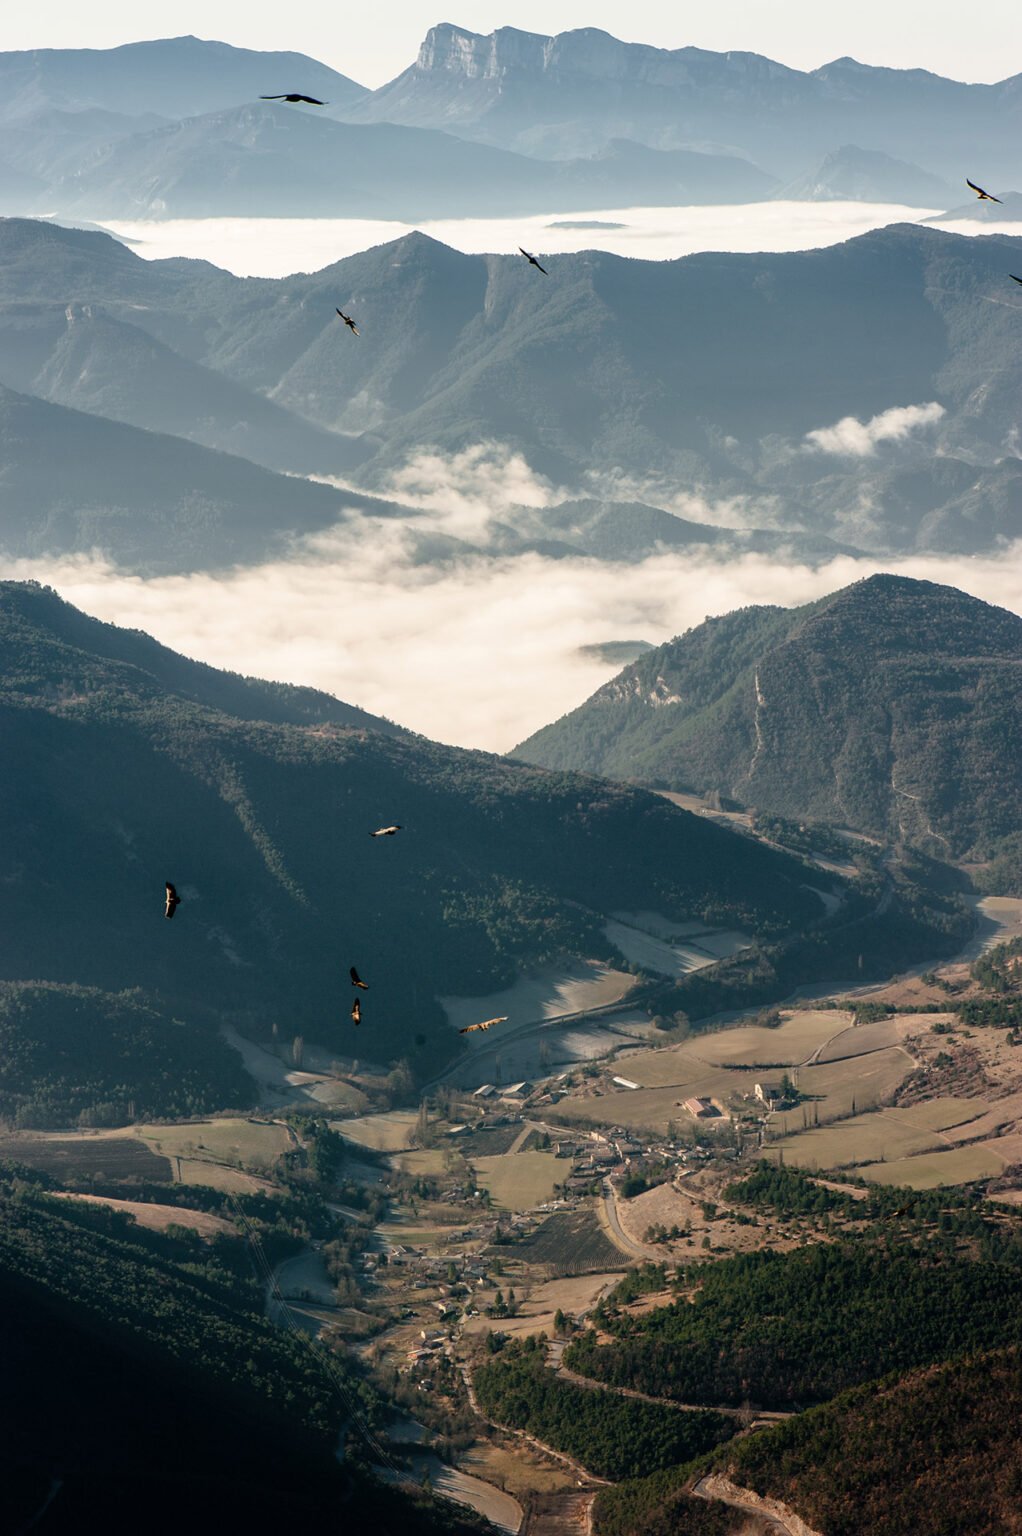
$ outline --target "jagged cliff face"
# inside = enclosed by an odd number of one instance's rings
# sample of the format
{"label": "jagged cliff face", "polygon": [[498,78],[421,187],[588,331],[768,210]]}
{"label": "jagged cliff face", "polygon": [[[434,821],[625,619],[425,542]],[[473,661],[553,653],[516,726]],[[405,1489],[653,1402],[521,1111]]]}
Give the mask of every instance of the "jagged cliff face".
{"label": "jagged cliff face", "polygon": [[1022,117],[1019,83],[1012,79],[993,86],[963,84],[921,71],[885,70],[843,58],[806,73],[746,51],[717,53],[691,47],[669,50],[619,40],[593,27],[548,37],[507,27],[484,36],[447,23],[431,28],[412,67],[353,108],[352,119],[442,127],[502,146],[556,158],[600,151],[611,138],[630,137],[657,148],[705,148],[743,154],[777,176],[803,175],[844,142],[914,162],[932,174],[941,174],[965,133],[992,173],[1005,179],[1016,172],[1004,139],[1006,127]]}

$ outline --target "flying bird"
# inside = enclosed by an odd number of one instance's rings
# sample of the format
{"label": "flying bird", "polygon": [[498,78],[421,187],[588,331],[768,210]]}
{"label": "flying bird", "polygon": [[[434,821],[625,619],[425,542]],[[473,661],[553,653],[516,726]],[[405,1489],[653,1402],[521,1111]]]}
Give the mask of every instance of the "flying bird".
{"label": "flying bird", "polygon": [[351,1011],[351,1017],[356,1028],[360,1024],[361,1018],[361,1006],[360,999],[356,996],[353,1001]]}
{"label": "flying bird", "polygon": [[180,900],[175,887],[170,881],[165,881],[165,917],[169,920],[173,918],[176,909],[180,904]]}
{"label": "flying bird", "polygon": [[362,989],[368,989],[368,984],[361,979],[356,969],[353,965],[349,971],[351,983],[354,987]]}
{"label": "flying bird", "polygon": [[375,838],[395,835],[398,831],[402,830],[401,826],[399,824],[379,828],[368,835]]}
{"label": "flying bird", "polygon": [[1022,285],[1022,277],[1017,276],[1014,274],[1008,274],[1012,279],[1021,285]]}
{"label": "flying bird", "polygon": [[507,1021],[508,1016],[499,1016],[488,1020],[465,1027],[459,1030],[459,1033],[464,1034],[488,1030],[495,1025]]}
{"label": "flying bird", "polygon": [[989,193],[966,178],[966,182],[968,187],[975,192],[979,200],[986,200],[1000,203],[1003,201]]}
{"label": "flying bird", "polygon": [[528,252],[523,248],[519,247],[521,254],[526,257],[529,263],[537,268],[545,275],[549,275],[546,269],[542,267],[536,257]]}
{"label": "flying bird", "polygon": [[327,103],[316,98],[299,93],[284,93],[277,95],[261,95],[259,99],[264,100],[281,100],[291,103],[303,103],[313,105],[326,105]]}
{"label": "flying bird", "polygon": [[360,335],[358,328],[353,319],[338,308],[337,307],[336,312],[348,327],[356,336]]}

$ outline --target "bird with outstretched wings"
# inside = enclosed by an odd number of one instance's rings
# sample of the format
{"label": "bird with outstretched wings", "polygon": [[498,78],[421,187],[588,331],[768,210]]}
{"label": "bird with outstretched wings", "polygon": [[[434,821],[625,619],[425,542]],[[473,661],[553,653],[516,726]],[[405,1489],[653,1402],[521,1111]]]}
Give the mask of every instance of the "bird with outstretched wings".
{"label": "bird with outstretched wings", "polygon": [[356,996],[353,1001],[351,1009],[351,1017],[353,1022],[356,1027],[361,1023],[361,1006],[360,999]]}
{"label": "bird with outstretched wings", "polygon": [[966,179],[967,186],[976,193],[978,199],[1000,203],[1003,201],[992,194],[990,194],[967,178]]}
{"label": "bird with outstretched wings", "polygon": [[483,1031],[487,1031],[495,1025],[507,1021],[508,1016],[500,1016],[467,1026],[459,1030],[459,1034],[465,1034]]}
{"label": "bird with outstretched wings", "polygon": [[394,835],[402,829],[400,824],[396,824],[379,828],[377,830],[370,832],[370,836],[376,838],[390,836]]}
{"label": "bird with outstretched wings", "polygon": [[1017,276],[1014,274],[1009,274],[1011,279],[1022,285],[1022,277]]}
{"label": "bird with outstretched wings", "polygon": [[180,904],[180,900],[173,882],[165,881],[165,916],[168,920],[173,918],[176,909]]}
{"label": "bird with outstretched wings", "polygon": [[336,307],[336,312],[345,324],[356,336],[360,335],[357,325],[351,317],[347,315],[340,309]]}
{"label": "bird with outstretched wings", "polygon": [[299,93],[282,93],[277,95],[261,95],[259,99],[264,100],[278,100],[290,103],[301,103],[319,106],[329,104],[319,99]]}
{"label": "bird with outstretched wings", "polygon": [[356,968],[352,966],[349,972],[352,986],[361,989],[368,989],[368,984],[361,979]]}
{"label": "bird with outstretched wings", "polygon": [[523,248],[519,247],[521,254],[526,257],[527,261],[545,275],[549,275],[547,269],[543,268],[537,258]]}

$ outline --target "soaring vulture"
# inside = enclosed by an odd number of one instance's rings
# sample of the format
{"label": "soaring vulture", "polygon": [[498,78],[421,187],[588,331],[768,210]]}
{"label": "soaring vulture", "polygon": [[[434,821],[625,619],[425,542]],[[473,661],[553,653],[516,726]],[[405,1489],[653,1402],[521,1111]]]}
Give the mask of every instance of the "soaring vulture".
{"label": "soaring vulture", "polygon": [[370,837],[382,837],[394,835],[403,828],[399,824],[379,828],[370,833]]}
{"label": "soaring vulture", "polygon": [[353,1001],[351,1011],[351,1017],[356,1028],[360,1024],[361,1018],[361,1008],[360,999],[356,996]]}
{"label": "soaring vulture", "polygon": [[313,105],[326,105],[327,103],[316,98],[298,93],[285,93],[277,95],[261,95],[259,99],[264,100],[282,100],[291,103],[303,103]]}
{"label": "soaring vulture", "polygon": [[349,972],[352,985],[357,988],[364,989],[368,989],[368,984],[361,979],[356,968],[352,966]]}
{"label": "soaring vulture", "polygon": [[336,308],[336,312],[346,325],[356,336],[360,335],[357,325],[352,318],[343,312],[340,308]]}
{"label": "soaring vulture", "polygon": [[176,909],[180,904],[180,900],[175,887],[170,881],[165,881],[165,917],[169,920],[173,918]]}
{"label": "soaring vulture", "polygon": [[519,247],[521,254],[526,257],[527,261],[545,275],[549,275],[547,269],[543,268],[535,256],[526,251],[524,248]]}
{"label": "soaring vulture", "polygon": [[987,192],[967,178],[966,181],[968,187],[975,192],[979,200],[986,200],[1001,203],[1002,200]]}
{"label": "soaring vulture", "polygon": [[500,1016],[459,1029],[459,1033],[464,1034],[488,1030],[495,1025],[507,1021],[508,1016]]}

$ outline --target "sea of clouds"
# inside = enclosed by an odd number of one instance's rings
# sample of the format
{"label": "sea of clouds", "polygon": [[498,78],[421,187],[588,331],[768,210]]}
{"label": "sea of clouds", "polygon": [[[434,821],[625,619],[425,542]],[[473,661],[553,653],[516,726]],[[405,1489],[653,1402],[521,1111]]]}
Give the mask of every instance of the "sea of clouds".
{"label": "sea of clouds", "polygon": [[470,253],[517,254],[521,245],[548,255],[597,248],[620,255],[646,259],[671,259],[705,250],[743,252],[800,250],[828,246],[893,223],[917,221],[939,211],[885,203],[776,201],[732,206],[638,207],[501,219],[463,219],[428,221],[415,226],[395,221],[357,219],[220,218],[156,221],[103,220],[104,228],[130,242],[138,255],[152,259],[181,256],[205,259],[240,276],[282,277],[298,271],[315,272],[342,258],[403,236],[415,227],[455,249]]}
{"label": "sea of clouds", "polygon": [[[950,584],[1022,614],[1022,542],[992,557],[838,558],[817,567],[749,553],[721,561],[708,549],[659,552],[636,564],[614,564],[587,558],[495,557],[479,549],[493,520],[512,519],[514,507],[541,507],[564,499],[566,491],[538,477],[520,455],[490,443],[451,457],[422,453],[395,476],[389,491],[419,514],[406,520],[368,518],[355,511],[328,532],[299,542],[285,559],[224,572],[150,578],[119,570],[102,556],[0,561],[0,575],[52,584],[68,601],[103,619],[148,632],[179,652],[242,673],[317,687],[446,743],[502,752],[581,702],[618,669],[580,654],[581,647],[623,638],[662,642],[714,615],[752,604],[800,605],[882,570]],[[447,534],[469,546],[439,564],[421,563],[415,537],[425,532]],[[683,510],[704,520],[713,511],[688,495]]]}

